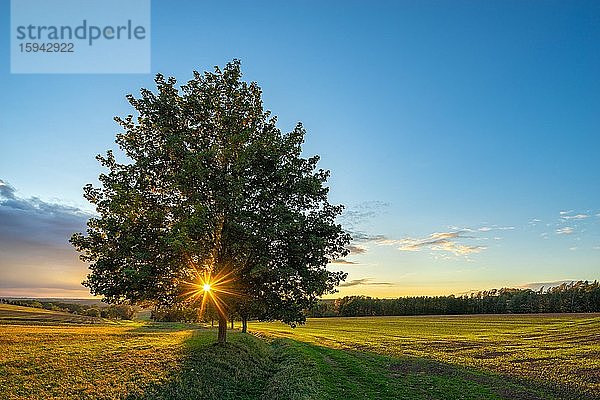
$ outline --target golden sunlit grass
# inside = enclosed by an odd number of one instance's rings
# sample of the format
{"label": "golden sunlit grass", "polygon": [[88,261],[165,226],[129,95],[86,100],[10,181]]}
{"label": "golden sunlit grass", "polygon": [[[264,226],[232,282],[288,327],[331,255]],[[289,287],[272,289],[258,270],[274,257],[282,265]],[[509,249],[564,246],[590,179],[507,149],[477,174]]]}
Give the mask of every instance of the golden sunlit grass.
{"label": "golden sunlit grass", "polygon": [[[280,367],[277,362],[285,358],[266,342],[249,335],[231,332],[230,341],[227,346],[214,346],[216,330],[202,329],[197,326],[172,323],[117,322],[110,324],[79,325],[58,322],[63,314],[50,311],[42,314],[54,315],[55,321],[41,320],[42,324],[20,322],[16,325],[11,319],[14,313],[28,313],[21,307],[4,305],[0,311],[0,400],[124,399],[131,400],[149,399],[182,400],[200,398],[209,400],[236,399],[283,399],[308,398],[303,394],[311,389],[311,382],[305,381],[306,373],[295,378],[296,364],[287,362]],[[33,321],[38,310],[29,308],[29,314]],[[285,376],[285,380],[277,381],[279,376]],[[280,368],[287,368],[285,372],[279,373]]]}
{"label": "golden sunlit grass", "polygon": [[[589,363],[597,352],[598,316],[474,316],[452,317],[336,318],[310,320],[308,326],[292,330],[276,324],[251,324],[253,330],[315,342],[320,346],[287,339],[260,340],[253,336],[233,331],[228,334],[229,344],[215,347],[216,331],[182,324],[129,322],[101,323],[83,325],[55,322],[64,316],[56,312],[54,323],[42,318],[42,324],[10,321],[15,312],[26,313],[21,307],[5,306],[0,312],[0,396],[1,400],[64,399],[188,400],[194,398],[213,400],[264,399],[275,400],[394,399],[437,400],[459,399],[468,400],[520,400],[597,399],[598,395],[581,396],[572,390],[554,397],[547,389],[497,376],[423,359],[430,358],[497,371],[500,360],[509,364],[517,357],[495,360],[490,350],[514,352],[527,364],[535,357],[542,363],[539,367],[543,374],[552,370],[545,367],[566,362],[564,369],[576,368],[571,374],[582,374],[581,382],[588,379],[587,394],[592,394],[593,375],[581,368],[583,364],[597,372],[597,364]],[[362,351],[342,351],[334,347],[357,349]],[[379,355],[373,352],[393,354],[398,357]],[[554,353],[545,353],[552,346],[557,348]],[[407,358],[402,355],[421,356]]]}
{"label": "golden sunlit grass", "polygon": [[96,398],[115,399],[126,393],[136,393],[152,382],[159,383],[167,379],[170,373],[177,368],[183,356],[184,341],[192,335],[190,330],[171,330],[151,331],[136,322],[119,325],[73,326],[61,325],[45,326],[35,325],[0,325],[0,397],[7,400],[37,398],[34,394],[43,394],[45,400],[76,398]]}
{"label": "golden sunlit grass", "polygon": [[61,322],[87,324],[99,323],[102,319],[91,317],[71,314],[65,312],[53,311],[37,308],[26,307],[4,304],[0,304],[0,320],[7,322],[26,323],[29,321],[34,321],[37,323],[46,323]]}
{"label": "golden sunlit grass", "polygon": [[250,323],[249,329],[277,337],[285,337],[329,346],[335,348],[347,348],[395,356],[411,356],[428,358],[457,365],[467,366],[520,378],[525,378],[542,384],[580,390],[595,397],[600,397],[600,314],[577,314],[539,315],[496,315],[329,318],[310,318],[306,325],[293,329],[279,323]]}

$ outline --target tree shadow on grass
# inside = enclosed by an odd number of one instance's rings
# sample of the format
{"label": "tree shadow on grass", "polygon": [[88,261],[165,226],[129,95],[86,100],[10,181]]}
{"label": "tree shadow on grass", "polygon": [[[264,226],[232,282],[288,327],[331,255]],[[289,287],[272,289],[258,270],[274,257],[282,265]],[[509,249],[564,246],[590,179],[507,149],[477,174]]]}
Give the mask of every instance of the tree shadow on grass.
{"label": "tree shadow on grass", "polygon": [[282,339],[283,343],[301,353],[314,365],[313,379],[317,386],[318,399],[342,399],[346,400],[359,399],[393,399],[454,400],[458,399],[471,400],[528,400],[597,399],[586,394],[579,393],[572,389],[537,383],[527,380],[519,380],[500,375],[422,358],[410,357],[397,358],[364,351],[342,350],[296,342],[288,339]]}
{"label": "tree shadow on grass", "polygon": [[[185,344],[185,356],[178,370],[172,371],[167,381],[160,384],[151,384],[140,394],[130,394],[125,400],[179,400],[198,399],[249,400],[254,399],[269,400],[287,399],[294,400],[314,399],[311,381],[297,372],[306,370],[298,365],[303,360],[294,360],[291,356],[280,351],[276,346],[247,334],[232,331],[228,335],[228,343],[221,345],[214,343],[216,336],[213,330],[197,330]],[[162,329],[173,329],[174,327],[156,325],[149,328],[158,331]]]}
{"label": "tree shadow on grass", "polygon": [[[571,391],[466,368],[427,359],[406,357],[398,358],[360,351],[334,349],[286,339],[262,339],[238,332],[229,332],[227,345],[215,345],[216,335],[215,330],[199,329],[185,342],[185,355],[178,369],[173,371],[165,382],[147,386],[142,394],[130,394],[125,400],[186,400],[190,399],[249,400],[255,399],[268,400],[313,400],[394,399],[453,400],[457,399],[474,400],[501,400],[597,399]],[[178,329],[171,325],[157,325],[144,328],[156,331]]]}
{"label": "tree shadow on grass", "polygon": [[570,389],[546,382],[534,382],[530,380],[504,376],[462,367],[427,359],[406,357],[398,360],[402,362],[395,363],[390,366],[391,376],[400,379],[404,379],[410,376],[426,376],[431,377],[435,376],[451,378],[457,380],[461,380],[483,386],[500,398],[514,400],[546,400],[550,399],[571,400],[579,400],[584,398],[590,400],[595,400],[599,398],[592,395],[580,393],[574,389]]}

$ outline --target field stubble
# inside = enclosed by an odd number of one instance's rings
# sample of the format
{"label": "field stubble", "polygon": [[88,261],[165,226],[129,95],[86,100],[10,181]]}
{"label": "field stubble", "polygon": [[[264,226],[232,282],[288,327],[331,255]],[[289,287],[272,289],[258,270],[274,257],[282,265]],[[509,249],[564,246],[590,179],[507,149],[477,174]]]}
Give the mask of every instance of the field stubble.
{"label": "field stubble", "polygon": [[293,329],[278,323],[252,323],[249,329],[276,337],[284,337],[333,347],[373,352],[399,357],[406,356],[423,357],[451,364],[465,366],[510,376],[517,379],[522,379],[560,391],[576,391],[595,398],[600,397],[600,314],[567,314],[537,315],[494,315],[326,318],[310,319],[306,325]]}
{"label": "field stubble", "polygon": [[25,399],[36,393],[43,394],[44,400],[61,399],[117,399],[121,393],[135,393],[152,382],[159,384],[168,378],[170,373],[178,368],[183,357],[184,341],[192,335],[192,330],[169,330],[153,331],[145,329],[137,329],[137,324],[81,326],[75,325],[54,325],[0,324],[0,392],[8,399]]}
{"label": "field stubble", "polygon": [[275,323],[252,323],[249,328],[258,336],[279,337],[265,341],[237,332],[231,332],[228,346],[215,346],[216,331],[192,325],[137,322],[116,323],[99,319],[74,320],[70,314],[9,306],[0,306],[0,398],[10,400],[39,399],[69,399],[186,400],[190,398],[294,400],[375,399],[495,400],[588,399],[599,399],[599,347],[600,315],[393,317],[311,319],[306,326],[294,329]]}

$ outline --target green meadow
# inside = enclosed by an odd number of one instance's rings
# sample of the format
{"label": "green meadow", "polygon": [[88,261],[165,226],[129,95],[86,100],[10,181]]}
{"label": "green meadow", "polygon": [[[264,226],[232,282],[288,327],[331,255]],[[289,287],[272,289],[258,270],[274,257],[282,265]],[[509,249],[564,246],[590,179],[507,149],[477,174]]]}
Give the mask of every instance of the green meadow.
{"label": "green meadow", "polygon": [[549,388],[565,397],[578,392],[583,396],[597,397],[600,392],[600,314],[529,314],[525,315],[482,315],[332,318],[312,319],[304,326],[293,329],[278,323],[252,323],[250,327],[271,337],[284,337],[338,349],[348,349],[398,357],[434,360],[449,365],[456,365],[502,375],[543,388]]}
{"label": "green meadow", "polygon": [[83,318],[76,320],[69,314],[2,305],[0,309],[0,391],[3,399],[264,399],[585,399],[599,398],[599,354],[600,316],[594,315],[420,317],[310,319],[306,325],[293,330],[278,323],[251,323],[249,335],[231,330],[227,345],[215,345],[216,330],[195,325],[139,322],[117,323],[99,319]]}

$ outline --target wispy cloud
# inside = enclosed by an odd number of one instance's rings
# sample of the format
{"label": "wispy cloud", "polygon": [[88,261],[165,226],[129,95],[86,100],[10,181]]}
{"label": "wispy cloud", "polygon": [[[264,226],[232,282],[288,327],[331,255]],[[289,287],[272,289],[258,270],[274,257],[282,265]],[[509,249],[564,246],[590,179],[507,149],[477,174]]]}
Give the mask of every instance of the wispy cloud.
{"label": "wispy cloud", "polygon": [[544,282],[528,283],[517,287],[525,289],[531,289],[535,291],[537,291],[541,289],[542,288],[549,289],[547,288],[559,286],[565,283],[571,283],[575,281],[576,280],[557,280],[559,281]]}
{"label": "wispy cloud", "polygon": [[365,254],[368,250],[365,244],[379,240],[385,239],[384,235],[368,233],[364,230],[370,230],[368,225],[372,219],[385,212],[389,205],[389,203],[378,201],[366,201],[347,208],[338,219],[344,228],[352,237],[352,243],[346,247],[349,251],[349,255],[358,255]]}
{"label": "wispy cloud", "polygon": [[[367,252],[367,248],[365,246],[357,244],[351,244],[345,247],[349,251],[348,255],[352,256],[353,255],[358,255],[363,254]],[[357,262],[348,260],[344,258],[336,258],[338,259],[333,259],[329,260],[330,265],[331,264],[344,264],[351,265],[360,264]]]}
{"label": "wispy cloud", "polygon": [[343,283],[338,286],[343,287],[350,287],[362,285],[377,286],[392,286],[395,284],[388,282],[372,282],[372,278],[360,278],[362,279],[357,279],[346,282]]}
{"label": "wispy cloud", "polygon": [[570,235],[574,233],[574,229],[572,227],[566,226],[568,227],[564,227],[556,229],[556,234],[561,235]]}
{"label": "wispy cloud", "polygon": [[561,215],[560,219],[561,218],[565,220],[582,220],[590,217],[589,216],[588,214],[576,214],[574,215]]}
{"label": "wispy cloud", "polygon": [[389,203],[378,201],[367,201],[347,208],[338,218],[343,225],[349,229],[354,229],[358,225],[364,224],[373,218],[383,213],[389,207]]}
{"label": "wispy cloud", "polygon": [[346,246],[346,248],[349,252],[350,255],[362,254],[366,253],[367,249],[365,246],[359,245],[355,245],[351,244],[351,245]]}
{"label": "wispy cloud", "polygon": [[343,264],[352,265],[357,264],[356,262],[345,260],[347,259],[333,259],[328,262],[331,264]]}
{"label": "wispy cloud", "polygon": [[502,231],[506,231],[513,230],[516,228],[512,226],[500,226],[496,225],[486,226],[485,225],[480,227],[475,228],[465,227],[451,226],[447,227],[453,231],[472,232],[481,232]]}
{"label": "wispy cloud", "polygon": [[476,229],[481,232],[498,231],[511,231],[515,230],[515,226],[503,226],[494,225],[490,226],[486,226]]}
{"label": "wispy cloud", "polygon": [[424,238],[407,238],[396,240],[387,239],[375,242],[380,245],[388,245],[397,246],[400,251],[420,251],[424,249],[435,251],[439,251],[451,253],[457,256],[466,256],[471,254],[478,253],[487,248],[484,246],[477,246],[458,243],[459,240],[466,239],[474,239],[474,237],[465,235],[465,230],[460,231],[444,232],[435,232]]}
{"label": "wispy cloud", "polygon": [[380,234],[371,234],[359,231],[346,230],[351,235],[353,240],[353,244],[357,244],[376,241],[385,239],[385,236]]}

